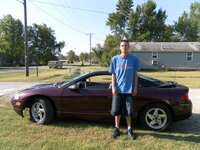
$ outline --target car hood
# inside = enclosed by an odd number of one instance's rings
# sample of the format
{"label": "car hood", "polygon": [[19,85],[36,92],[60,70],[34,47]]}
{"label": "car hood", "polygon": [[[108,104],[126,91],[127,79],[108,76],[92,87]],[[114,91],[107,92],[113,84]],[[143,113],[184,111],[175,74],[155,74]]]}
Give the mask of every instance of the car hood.
{"label": "car hood", "polygon": [[55,85],[53,84],[37,84],[39,85],[35,85],[31,87],[18,91],[17,93],[20,93],[32,90],[46,89],[53,88],[54,87],[55,89]]}
{"label": "car hood", "polygon": [[30,88],[31,89],[36,89],[49,88],[55,87],[55,84],[37,84],[39,85],[35,85]]}

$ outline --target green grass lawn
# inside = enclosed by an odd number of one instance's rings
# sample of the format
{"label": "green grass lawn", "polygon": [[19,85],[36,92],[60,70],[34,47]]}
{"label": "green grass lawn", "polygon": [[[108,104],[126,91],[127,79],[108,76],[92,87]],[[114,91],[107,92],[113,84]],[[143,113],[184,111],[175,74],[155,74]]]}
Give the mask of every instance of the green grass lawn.
{"label": "green grass lawn", "polygon": [[[21,72],[7,73],[0,73],[0,82],[9,82],[14,81],[21,82],[19,81],[28,82],[57,82],[70,79],[72,77],[68,76],[68,72],[66,68],[62,68],[64,69],[39,69],[39,75],[37,78],[36,74],[36,70],[31,68],[29,77],[25,77],[25,71]],[[191,88],[200,88],[200,71],[187,71],[189,72],[183,71],[177,71],[149,72],[142,72],[144,71],[140,72],[140,73],[159,79],[167,81],[175,81],[179,83],[187,86]],[[88,72],[94,70],[105,70],[109,69],[105,67],[93,66],[74,66],[73,69],[75,70],[79,69],[83,72]]]}
{"label": "green grass lawn", "polygon": [[[191,122],[191,120],[181,121],[171,127],[169,131],[163,132],[156,132],[143,130],[133,122],[134,131],[138,134],[139,138],[135,141],[133,141],[127,137],[125,126],[121,128],[123,133],[119,138],[115,140],[111,138],[111,136],[113,129],[113,124],[88,121],[74,120],[65,119],[63,120],[56,120],[48,125],[37,125],[29,121],[28,110],[25,114],[25,118],[22,118],[14,112],[10,103],[8,97],[0,97],[0,150],[36,150],[40,149],[45,150],[81,150],[99,150],[110,149],[119,150],[123,149],[152,150],[162,150],[160,149],[169,150],[200,150],[200,132],[190,130],[191,127],[199,129],[199,125]],[[65,80],[72,77],[68,77],[66,69],[39,69],[39,75],[37,78],[35,70],[30,70],[30,77],[25,77],[25,72],[7,73],[0,73],[0,82],[22,81],[25,82],[56,82]],[[175,81],[190,87],[191,88],[200,88],[200,72],[196,71],[188,72],[174,72],[140,72],[158,79]],[[93,70],[104,70],[108,68],[94,66],[90,67],[78,67],[75,69],[80,69],[86,72]]]}
{"label": "green grass lawn", "polygon": [[113,125],[108,123],[102,123],[89,121],[71,120],[56,120],[52,123],[48,125],[37,125],[29,121],[28,113],[25,114],[25,118],[22,118],[18,115],[12,110],[11,106],[6,104],[7,105],[0,105],[0,150],[19,150],[17,149],[25,150],[36,150],[40,149],[47,150],[61,150],[81,150],[100,150],[109,149],[123,150],[121,149],[159,150],[163,149],[168,150],[176,149],[177,150],[198,150],[200,146],[200,135],[196,135],[195,133],[180,132],[179,130],[173,129],[169,131],[165,132],[156,132],[143,130],[138,126],[134,124],[135,131],[138,135],[138,139],[134,141],[127,137],[125,127],[121,127],[122,135],[117,139],[112,139],[111,136],[113,128]]}

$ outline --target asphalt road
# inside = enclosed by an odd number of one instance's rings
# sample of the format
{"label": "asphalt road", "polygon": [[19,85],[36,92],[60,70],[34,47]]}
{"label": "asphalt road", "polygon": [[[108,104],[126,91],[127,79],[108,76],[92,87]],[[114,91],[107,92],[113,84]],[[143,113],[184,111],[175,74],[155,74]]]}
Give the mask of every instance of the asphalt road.
{"label": "asphalt road", "polygon": [[[3,68],[0,68],[0,73],[14,72],[18,72],[23,71],[25,72],[25,67],[20,67],[16,68],[18,67],[11,68],[13,67],[5,68],[7,67]],[[38,69],[46,69],[49,67],[47,66],[38,66]],[[30,70],[35,69],[36,69],[36,66],[30,66],[29,68]]]}
{"label": "asphalt road", "polygon": [[10,96],[14,94],[16,92],[30,87],[34,85],[40,84],[42,83],[36,82],[0,82],[0,96],[9,95],[7,96],[11,95]]}

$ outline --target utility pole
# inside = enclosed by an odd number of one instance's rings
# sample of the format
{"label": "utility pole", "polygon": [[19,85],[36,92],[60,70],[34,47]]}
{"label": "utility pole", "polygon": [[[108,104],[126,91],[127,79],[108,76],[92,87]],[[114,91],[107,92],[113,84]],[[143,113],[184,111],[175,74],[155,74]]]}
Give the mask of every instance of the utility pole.
{"label": "utility pole", "polygon": [[19,0],[16,0],[19,2],[23,4],[24,8],[24,42],[25,54],[25,58],[24,56],[25,60],[25,64],[26,72],[26,76],[29,76],[29,58],[28,43],[27,28],[27,9],[26,0],[23,1],[25,2],[23,2]]}
{"label": "utility pole", "polygon": [[90,55],[89,53],[90,57],[90,67],[91,65],[91,49],[92,49],[91,45],[91,41],[92,35],[95,33],[89,33],[90,46]]}
{"label": "utility pole", "polygon": [[23,2],[24,6],[24,17],[25,31],[24,41],[25,47],[25,60],[26,72],[26,76],[29,76],[29,57],[28,44],[27,29],[27,11],[26,0],[24,0],[24,4]]}

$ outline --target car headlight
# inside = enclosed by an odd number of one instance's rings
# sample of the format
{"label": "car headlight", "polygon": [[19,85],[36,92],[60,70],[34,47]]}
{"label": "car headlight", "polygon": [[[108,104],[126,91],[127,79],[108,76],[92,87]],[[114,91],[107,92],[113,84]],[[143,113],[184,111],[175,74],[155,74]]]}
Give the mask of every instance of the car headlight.
{"label": "car headlight", "polygon": [[15,100],[19,100],[20,99],[20,95],[18,94],[17,93],[14,97]]}

